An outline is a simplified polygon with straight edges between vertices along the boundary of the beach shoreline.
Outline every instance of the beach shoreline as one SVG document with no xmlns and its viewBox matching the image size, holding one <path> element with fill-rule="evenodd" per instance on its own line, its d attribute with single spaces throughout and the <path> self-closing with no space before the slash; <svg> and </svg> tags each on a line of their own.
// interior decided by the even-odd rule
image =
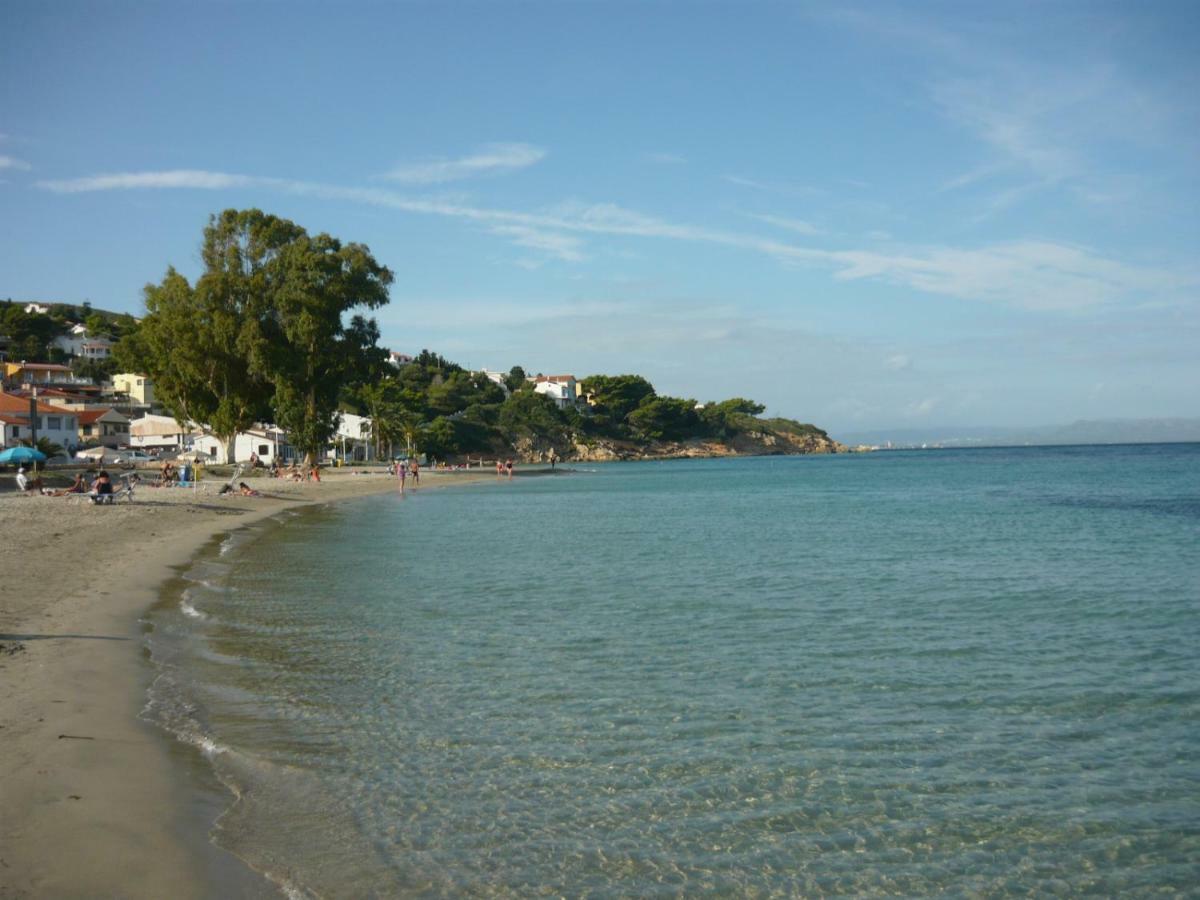
<svg viewBox="0 0 1200 900">
<path fill-rule="evenodd" d="M 0 511 L 10 540 L 0 547 L 0 740 L 4 748 L 0 770 L 0 899 L 49 896 L 195 897 L 278 895 L 278 889 L 196 831 L 197 817 L 212 817 L 212 798 L 201 798 L 186 767 L 195 765 L 200 751 L 185 747 L 140 716 L 154 672 L 146 647 L 143 617 L 159 600 L 161 588 L 216 538 L 292 509 L 398 490 L 382 469 L 328 471 L 320 484 L 253 479 L 263 497 L 218 496 L 216 479 L 201 493 L 182 488 L 139 489 L 135 502 L 96 508 L 84 498 L 0 494 Z M 421 490 L 495 476 L 483 473 L 423 473 Z"/>
</svg>

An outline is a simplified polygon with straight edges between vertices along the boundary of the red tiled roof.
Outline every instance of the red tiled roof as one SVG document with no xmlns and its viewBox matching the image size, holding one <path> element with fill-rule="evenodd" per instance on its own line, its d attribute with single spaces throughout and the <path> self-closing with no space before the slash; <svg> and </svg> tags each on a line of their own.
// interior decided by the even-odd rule
<svg viewBox="0 0 1200 900">
<path fill-rule="evenodd" d="M 25 370 L 38 370 L 64 372 L 70 372 L 71 370 L 69 366 L 58 364 L 28 363 L 20 363 L 20 367 Z"/>
<path fill-rule="evenodd" d="M 0 413 L 5 412 L 28 416 L 29 408 L 29 398 L 14 396 L 0 391 Z M 77 415 L 74 411 L 39 402 L 36 406 L 37 413 L 45 413 L 53 415 Z"/>
<path fill-rule="evenodd" d="M 109 413 L 114 412 L 113 408 L 106 408 L 97 410 L 83 410 L 76 413 L 80 425 L 90 425 Z M 128 418 L 124 414 L 118 413 L 123 419 Z"/>
</svg>

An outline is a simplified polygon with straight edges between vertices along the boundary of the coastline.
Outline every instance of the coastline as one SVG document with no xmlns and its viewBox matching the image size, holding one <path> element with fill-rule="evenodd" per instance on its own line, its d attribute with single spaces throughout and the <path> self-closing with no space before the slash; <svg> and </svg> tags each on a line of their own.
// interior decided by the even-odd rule
<svg viewBox="0 0 1200 900">
<path fill-rule="evenodd" d="M 160 588 L 213 539 L 290 509 L 396 490 L 396 481 L 379 471 L 343 470 L 328 471 L 320 484 L 253 480 L 264 497 L 216 496 L 216 478 L 205 493 L 176 488 L 139 489 L 135 502 L 97 508 L 83 499 L 0 494 L 0 512 L 10 539 L 0 547 L 0 738 L 0 899 L 47 896 L 197 897 L 278 895 L 278 890 L 222 849 L 194 834 L 196 816 L 210 812 L 199 802 L 180 755 L 196 754 L 139 716 L 154 672 L 148 660 L 141 617 L 159 600 Z M 423 473 L 421 490 L 495 477 L 485 469 L 480 473 Z"/>
</svg>

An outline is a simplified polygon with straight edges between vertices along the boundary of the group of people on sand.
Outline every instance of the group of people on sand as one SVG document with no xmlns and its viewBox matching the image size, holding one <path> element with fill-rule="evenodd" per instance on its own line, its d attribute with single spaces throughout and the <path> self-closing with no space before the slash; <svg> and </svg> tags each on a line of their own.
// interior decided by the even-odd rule
<svg viewBox="0 0 1200 900">
<path fill-rule="evenodd" d="M 303 481 L 307 480 L 317 482 L 321 481 L 319 464 L 314 463 L 308 468 L 299 467 L 294 458 L 286 468 L 280 467 L 277 460 L 273 459 L 267 470 L 270 478 L 284 478 L 294 481 Z"/>
<path fill-rule="evenodd" d="M 232 484 L 227 484 L 222 487 L 217 495 L 222 495 L 235 492 L 242 496 L 251 497 L 259 497 L 263 496 L 261 492 L 252 488 L 242 480 L 235 489 Z"/>
<path fill-rule="evenodd" d="M 514 470 L 514 461 L 510 458 L 502 462 L 499 458 L 496 461 L 496 472 L 498 478 L 506 477 L 510 480 L 513 476 Z"/>
<path fill-rule="evenodd" d="M 77 472 L 73 482 L 69 487 L 62 489 L 53 489 L 47 488 L 41 476 L 35 472 L 31 478 L 23 465 L 18 471 L 16 483 L 19 490 L 26 493 L 35 492 L 44 496 L 56 497 L 87 494 L 95 498 L 113 495 L 113 486 L 109 473 L 102 469 L 89 484 L 84 472 Z"/>
</svg>

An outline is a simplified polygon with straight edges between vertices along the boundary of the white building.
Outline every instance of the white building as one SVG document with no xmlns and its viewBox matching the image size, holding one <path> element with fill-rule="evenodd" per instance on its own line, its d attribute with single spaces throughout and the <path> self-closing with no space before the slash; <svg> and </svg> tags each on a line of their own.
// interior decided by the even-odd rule
<svg viewBox="0 0 1200 900">
<path fill-rule="evenodd" d="M 372 461 L 376 457 L 373 438 L 373 424 L 371 418 L 339 411 L 336 430 L 333 439 L 333 448 L 327 452 L 327 458 L 356 462 Z"/>
<path fill-rule="evenodd" d="M 85 335 L 68 334 L 57 336 L 51 344 L 71 356 L 95 360 L 109 358 L 114 343 L 105 337 L 89 337 Z"/>
<path fill-rule="evenodd" d="M 265 465 L 269 466 L 273 460 L 278 460 L 282 465 L 298 456 L 288 441 L 286 432 L 273 426 L 264 426 L 239 433 L 235 436 L 234 445 L 235 462 L 249 463 L 252 453 Z M 207 462 L 218 465 L 227 463 L 225 443 L 214 435 L 204 434 L 194 439 L 192 449 L 205 457 Z"/>
<path fill-rule="evenodd" d="M 129 426 L 129 446 L 139 449 L 149 449 L 182 450 L 189 446 L 193 437 L 203 434 L 202 430 L 193 424 L 181 425 L 172 417 L 155 415 L 147 415 L 132 421 Z"/>
<path fill-rule="evenodd" d="M 501 387 L 506 397 L 510 392 L 507 383 L 508 373 L 490 371 L 485 368 L 479 371 L 479 374 L 483 374 L 491 381 Z"/>
<path fill-rule="evenodd" d="M 69 452 L 78 444 L 78 417 L 74 411 L 35 401 L 35 414 L 38 438 L 44 437 L 61 446 Z M 30 418 L 30 399 L 0 392 L 0 447 L 5 448 L 19 445 L 22 440 L 30 440 L 33 435 L 33 425 Z"/>
<path fill-rule="evenodd" d="M 389 363 L 395 367 L 400 368 L 413 362 L 414 358 L 410 355 L 405 354 L 394 351 L 389 351 L 388 356 Z"/>
<path fill-rule="evenodd" d="M 540 375 L 528 377 L 528 380 L 534 383 L 535 392 L 548 396 L 556 402 L 561 410 L 576 405 L 578 398 L 577 381 L 573 375 L 555 375 L 551 376 Z"/>
<path fill-rule="evenodd" d="M 27 314 L 48 314 L 50 311 L 50 307 L 46 305 L 35 303 L 27 303 L 24 308 L 24 312 Z"/>
</svg>

